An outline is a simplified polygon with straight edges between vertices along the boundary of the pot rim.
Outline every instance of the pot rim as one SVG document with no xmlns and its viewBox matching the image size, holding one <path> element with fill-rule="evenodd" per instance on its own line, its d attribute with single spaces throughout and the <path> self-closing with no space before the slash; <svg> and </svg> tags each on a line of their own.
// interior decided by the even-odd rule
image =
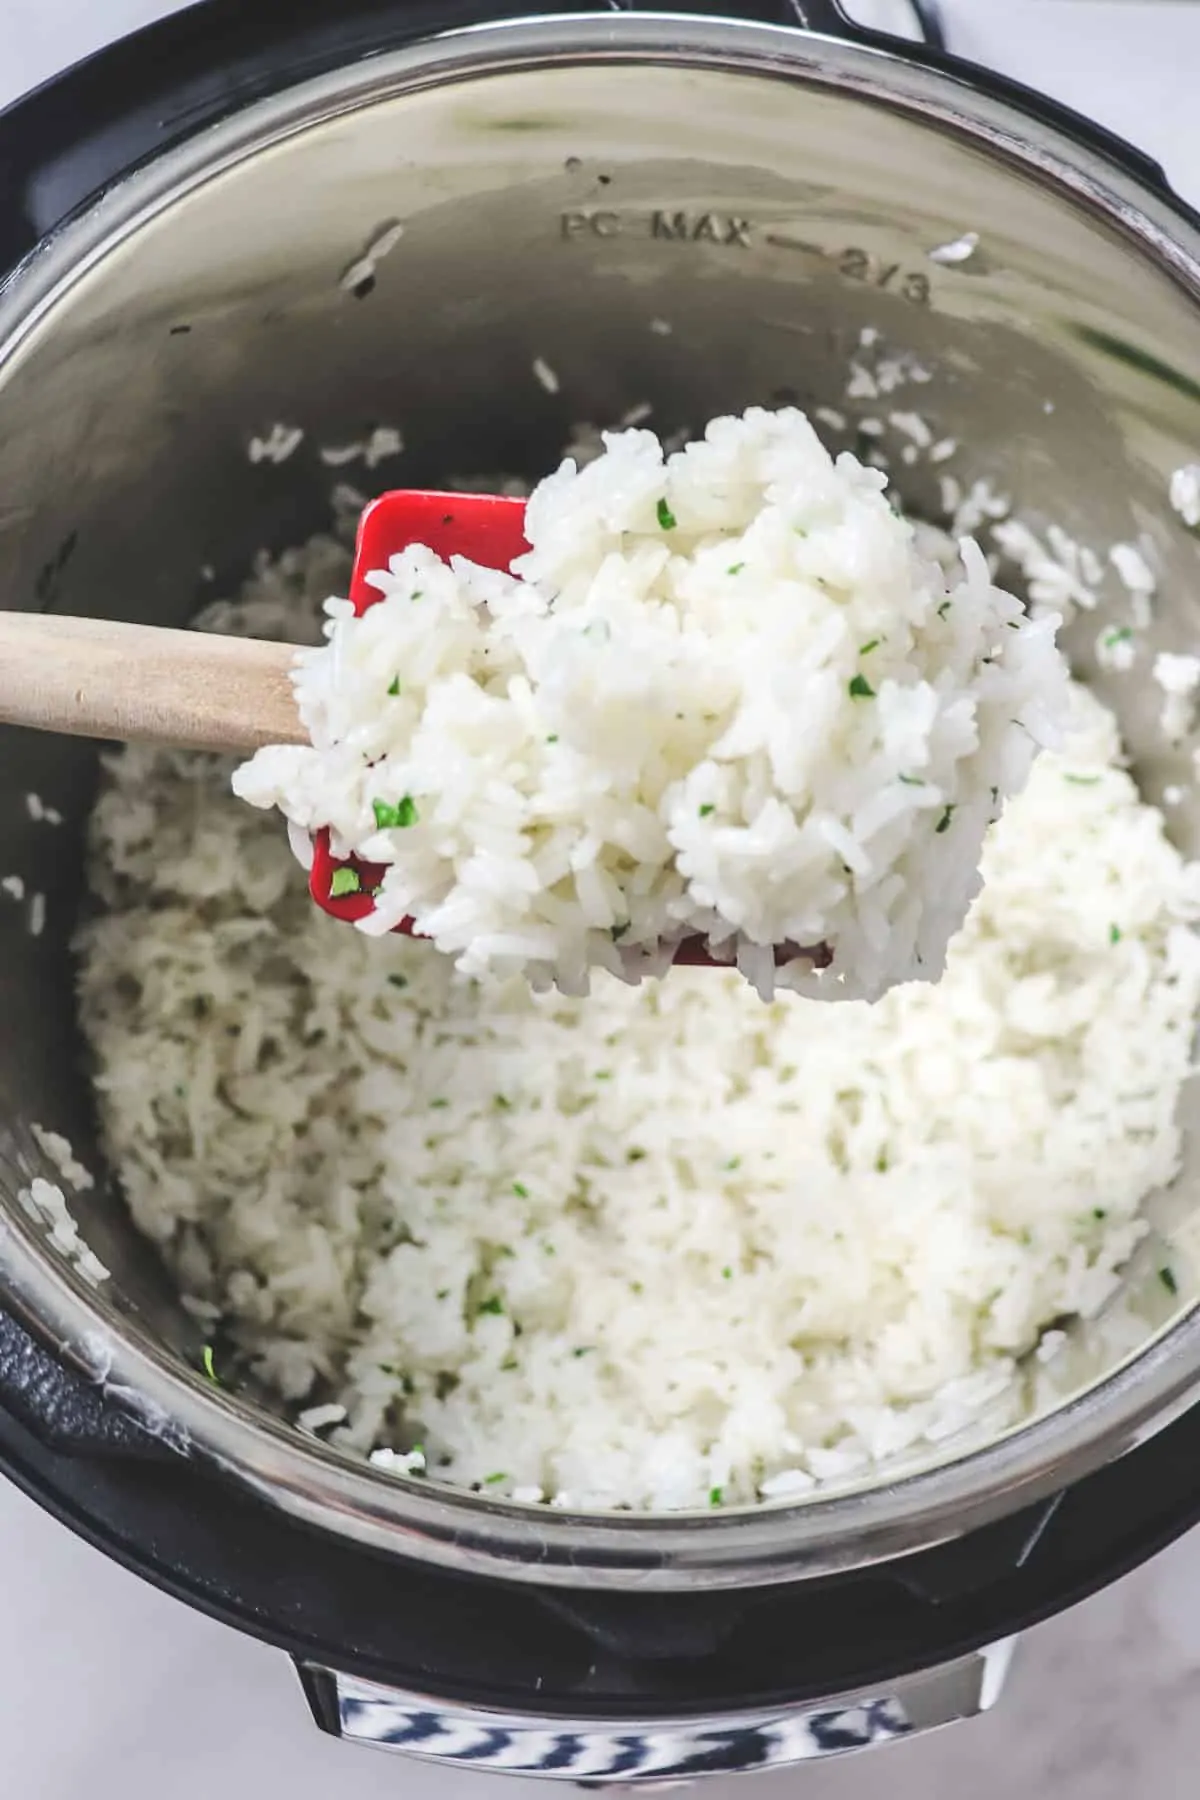
<svg viewBox="0 0 1200 1800">
<path fill-rule="evenodd" d="M 1090 1389 L 980 1448 L 874 1485 L 716 1514 L 573 1514 L 379 1473 L 364 1462 L 312 1439 L 187 1369 L 139 1324 L 47 1254 L 30 1222 L 15 1208 L 0 1218 L 0 1292 L 24 1324 L 172 1448 L 214 1464 L 265 1499 L 307 1523 L 375 1548 L 458 1570 L 560 1586 L 662 1590 L 761 1585 L 837 1573 L 931 1547 L 1031 1503 L 1139 1444 L 1200 1396 L 1200 1308 L 1187 1311 Z M 190 189 L 273 144 L 344 113 L 434 87 L 506 73 L 601 63 L 713 71 L 818 87 L 900 109 L 1022 168 L 1131 237 L 1149 259 L 1200 301 L 1200 221 L 1165 189 L 1156 191 L 1134 152 L 1129 166 L 1029 106 L 990 88 L 985 77 L 871 46 L 781 27 L 663 12 L 652 14 L 574 14 L 467 27 L 301 82 L 255 102 L 135 171 L 31 252 L 0 292 L 0 380 L 6 360 L 88 269 Z"/>
</svg>

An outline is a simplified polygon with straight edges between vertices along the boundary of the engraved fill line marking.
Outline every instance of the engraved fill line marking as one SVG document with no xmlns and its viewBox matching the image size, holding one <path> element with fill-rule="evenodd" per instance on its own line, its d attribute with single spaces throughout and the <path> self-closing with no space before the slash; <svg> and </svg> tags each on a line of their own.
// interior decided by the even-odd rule
<svg viewBox="0 0 1200 1800">
<path fill-rule="evenodd" d="M 771 246 L 824 257 L 828 254 L 822 246 L 806 241 L 783 236 L 775 233 L 766 234 L 766 242 Z"/>
</svg>

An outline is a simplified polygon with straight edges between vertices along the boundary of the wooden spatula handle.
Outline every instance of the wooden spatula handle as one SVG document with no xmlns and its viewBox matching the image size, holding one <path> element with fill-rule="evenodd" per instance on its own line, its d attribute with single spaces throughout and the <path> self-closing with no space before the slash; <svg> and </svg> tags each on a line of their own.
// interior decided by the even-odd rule
<svg viewBox="0 0 1200 1800">
<path fill-rule="evenodd" d="M 0 723 L 121 741 L 150 741 L 181 747 L 249 752 L 267 743 L 307 743 L 288 677 L 295 647 L 271 642 L 106 621 L 0 611 Z"/>
</svg>

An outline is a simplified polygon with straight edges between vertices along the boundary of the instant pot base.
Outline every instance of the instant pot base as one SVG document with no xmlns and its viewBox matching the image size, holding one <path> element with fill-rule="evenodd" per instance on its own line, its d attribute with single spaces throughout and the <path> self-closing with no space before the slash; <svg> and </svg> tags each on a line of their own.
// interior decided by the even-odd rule
<svg viewBox="0 0 1200 1800">
<path fill-rule="evenodd" d="M 80 1417 L 53 1360 L 8 1322 L 0 1328 L 0 1380 L 19 1376 L 31 1424 L 0 1408 L 0 1468 L 30 1496 L 82 1538 L 160 1589 L 293 1657 L 317 1724 L 336 1735 L 478 1767 L 600 1780 L 681 1777 L 792 1761 L 872 1744 L 985 1709 L 1003 1673 L 1003 1660 L 978 1654 L 1075 1603 L 1153 1555 L 1199 1520 L 1200 1412 L 1186 1414 L 1140 1449 L 1050 1500 L 943 1548 L 835 1580 L 703 1595 L 600 1594 L 459 1576 L 318 1536 L 130 1427 L 117 1443 L 105 1437 L 102 1408 Z"/>
<path fill-rule="evenodd" d="M 367 0 L 340 13 L 300 0 L 278 17 L 222 1 L 169 22 L 0 120 L 0 266 L 42 245 L 0 294 L 0 576 L 9 604 L 179 621 L 263 546 L 297 542 L 322 523 L 331 477 L 312 449 L 398 423 L 410 441 L 405 482 L 544 464 L 580 418 L 607 423 L 649 398 L 660 430 L 755 401 L 843 407 L 846 360 L 867 326 L 936 367 L 935 380 L 869 411 L 912 405 L 943 432 L 986 449 L 976 469 L 1085 539 L 1153 539 L 1165 595 L 1149 647 L 1178 650 L 1200 635 L 1194 544 L 1166 509 L 1166 480 L 1198 440 L 1200 233 L 1151 164 L 1050 104 L 925 52 L 844 46 L 715 19 L 574 18 L 403 51 L 419 34 L 502 10 L 470 1 Z M 0 1466 L 69 1527 L 165 1591 L 290 1653 L 323 1728 L 442 1759 L 591 1780 L 649 1779 L 801 1760 L 964 1716 L 995 1697 L 998 1643 L 1132 1567 L 1200 1518 L 1200 1416 L 1179 1412 L 1200 1384 L 1200 1328 L 1185 1284 L 1175 1318 L 1148 1317 L 1142 1354 L 1106 1365 L 1068 1407 L 974 1457 L 863 1493 L 728 1518 L 577 1520 L 381 1478 L 302 1440 L 243 1397 L 217 1394 L 195 1372 L 197 1334 L 119 1209 L 100 1199 L 80 1221 L 115 1280 L 98 1298 L 51 1258 L 18 1208 L 0 1218 L 4 1299 L 40 1339 L 0 1316 Z M 48 898 L 49 931 L 31 940 L 14 909 L 0 913 L 0 999 L 11 1022 L 0 1074 L 16 1112 L 67 1132 L 88 1159 L 90 1100 L 79 1066 L 67 939 L 78 899 L 92 761 L 81 745 L 7 738 L 0 855 Z M 1162 756 L 1154 712 L 1107 685 L 1151 799 L 1180 771 Z M 245 462 L 247 439 L 278 421 L 306 428 L 304 452 L 282 467 Z M 339 283 L 380 228 L 402 215 L 407 233 L 372 282 Z M 1190 1131 L 1185 1182 L 1155 1220 L 1166 1234 L 1187 1224 L 1199 1156 Z M 1126 615 L 1112 583 L 1074 645 L 1088 676 L 1095 630 Z M 929 249 L 977 228 L 982 254 L 960 266 L 929 263 Z M 57 837 L 24 816 L 27 787 L 70 814 Z M 159 1428 L 147 1432 L 109 1397 L 115 1383 Z M 537 388 L 534 355 L 558 368 L 561 398 Z M 486 442 L 476 429 L 482 393 L 503 399 Z M 797 14 L 784 3 L 752 10 L 781 24 Z M 1195 852 L 1196 809 L 1176 815 Z"/>
</svg>

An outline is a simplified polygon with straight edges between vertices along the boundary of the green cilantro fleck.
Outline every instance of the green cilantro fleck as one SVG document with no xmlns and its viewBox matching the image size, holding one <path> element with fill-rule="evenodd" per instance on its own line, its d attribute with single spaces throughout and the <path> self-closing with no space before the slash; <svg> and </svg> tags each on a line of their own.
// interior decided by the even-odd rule
<svg viewBox="0 0 1200 1800">
<path fill-rule="evenodd" d="M 938 606 L 937 611 L 939 618 L 945 619 L 948 611 L 952 603 L 951 599 L 947 599 Z"/>
<path fill-rule="evenodd" d="M 214 1367 L 214 1351 L 211 1345 L 207 1344 L 202 1347 L 202 1364 L 204 1372 L 211 1382 L 220 1386 L 220 1381 Z"/>
<path fill-rule="evenodd" d="M 451 1290 L 448 1288 L 444 1288 L 437 1290 L 436 1297 L 439 1301 L 444 1300 L 449 1297 Z"/>
<path fill-rule="evenodd" d="M 723 1503 L 724 1495 L 722 1486 L 715 1486 L 710 1489 L 709 1496 L 709 1503 L 710 1507 L 720 1507 Z"/>
<path fill-rule="evenodd" d="M 373 800 L 372 805 L 376 823 L 380 829 L 398 828 L 405 829 L 418 822 L 419 816 L 416 804 L 411 796 L 406 795 L 398 802 L 393 804 L 377 799 Z"/>
<path fill-rule="evenodd" d="M 744 570 L 745 566 L 745 562 L 739 562 L 729 566 L 727 573 L 730 576 L 736 576 Z"/>
<path fill-rule="evenodd" d="M 741 1165 L 741 1160 L 740 1156 L 734 1156 L 726 1161 L 725 1166 L 726 1171 L 736 1171 Z"/>
<path fill-rule="evenodd" d="M 593 1352 L 594 1346 L 581 1346 L 573 1349 L 572 1353 L 574 1358 L 579 1359 Z"/>
<path fill-rule="evenodd" d="M 879 638 L 873 638 L 860 647 L 858 654 L 864 656 L 870 653 L 878 647 L 881 641 Z"/>
<path fill-rule="evenodd" d="M 614 943 L 619 942 L 622 937 L 627 934 L 630 928 L 630 920 L 625 922 L 613 925 L 610 929 L 610 934 L 611 938 Z"/>
<path fill-rule="evenodd" d="M 897 777 L 901 783 L 908 785 L 927 785 L 922 778 L 905 774 L 901 774 Z"/>
<path fill-rule="evenodd" d="M 875 697 L 875 691 L 861 673 L 856 673 L 849 683 L 848 688 L 849 695 L 853 698 L 868 698 Z"/>
<path fill-rule="evenodd" d="M 1093 1218 L 1099 1221 L 1103 1221 L 1107 1216 L 1106 1208 L 1096 1207 L 1092 1209 Z"/>
<path fill-rule="evenodd" d="M 1132 627 L 1122 627 L 1111 630 L 1104 635 L 1103 642 L 1106 647 L 1112 647 L 1120 643 L 1131 641 L 1133 636 Z"/>
<path fill-rule="evenodd" d="M 507 1111 L 512 1110 L 513 1103 L 507 1096 L 502 1093 L 496 1093 L 493 1097 L 493 1106 L 496 1110 L 503 1111 Z"/>
<path fill-rule="evenodd" d="M 1096 785 L 1101 778 L 1097 775 L 1086 776 L 1068 772 L 1062 777 L 1065 781 L 1077 785 Z"/>
<path fill-rule="evenodd" d="M 1114 945 L 1121 941 L 1122 934 L 1120 928 L 1115 924 L 1110 924 L 1109 931 L 1109 942 Z"/>
<path fill-rule="evenodd" d="M 341 867 L 334 870 L 330 882 L 330 897 L 335 899 L 349 896 L 360 892 L 362 887 L 360 876 L 355 869 L 348 867 Z"/>
<path fill-rule="evenodd" d="M 875 1162 L 875 1172 L 884 1173 L 888 1171 L 890 1163 L 888 1154 L 886 1150 L 881 1150 L 877 1155 Z"/>
<path fill-rule="evenodd" d="M 612 1079 L 612 1071 L 605 1069 L 595 1071 L 594 1078 L 597 1081 L 608 1081 Z"/>
<path fill-rule="evenodd" d="M 398 990 L 402 990 L 408 987 L 408 978 L 402 974 L 396 973 L 391 973 L 386 978 L 389 985 Z"/>
<path fill-rule="evenodd" d="M 636 1163 L 646 1159 L 647 1153 L 645 1149 L 635 1146 L 626 1151 L 626 1159 L 627 1163 Z"/>
<path fill-rule="evenodd" d="M 498 1296 L 491 1296 L 478 1305 L 477 1311 L 481 1315 L 501 1316 L 504 1312 L 503 1300 Z"/>
<path fill-rule="evenodd" d="M 727 1265 L 722 1270 L 722 1278 L 725 1280 L 731 1280 L 733 1272 L 731 1267 Z"/>
<path fill-rule="evenodd" d="M 1159 1269 L 1159 1278 L 1165 1288 L 1173 1295 L 1178 1294 L 1178 1283 L 1172 1268 L 1165 1266 Z"/>
<path fill-rule="evenodd" d="M 715 804 L 711 803 L 705 803 L 700 806 L 698 810 L 699 817 L 705 818 L 713 814 L 716 809 Z"/>
<path fill-rule="evenodd" d="M 502 1372 L 512 1372 L 518 1369 L 518 1361 L 516 1357 L 508 1357 L 501 1363 L 500 1368 Z"/>
<path fill-rule="evenodd" d="M 389 696 L 396 697 L 400 695 L 401 691 L 400 679 L 397 675 L 390 684 L 387 691 Z"/>
<path fill-rule="evenodd" d="M 529 1190 L 524 1184 L 515 1180 L 512 1184 L 512 1190 L 515 1195 L 520 1198 L 525 1199 L 529 1198 Z"/>
<path fill-rule="evenodd" d="M 554 744 L 559 741 L 558 734 L 548 734 L 545 740 L 547 744 Z"/>
<path fill-rule="evenodd" d="M 449 1107 L 449 1099 L 441 1096 L 430 1100 L 429 1104 L 431 1109 L 445 1109 Z"/>
<path fill-rule="evenodd" d="M 657 503 L 656 512 L 659 525 L 664 530 L 675 529 L 677 522 L 676 518 L 665 498 L 660 498 Z"/>
<path fill-rule="evenodd" d="M 485 1477 L 484 1485 L 496 1485 L 503 1482 L 508 1479 L 506 1472 L 495 1472 Z"/>
<path fill-rule="evenodd" d="M 935 829 L 939 835 L 947 831 L 951 823 L 955 808 L 955 804 L 948 804 L 945 808 L 941 817 Z"/>
</svg>

